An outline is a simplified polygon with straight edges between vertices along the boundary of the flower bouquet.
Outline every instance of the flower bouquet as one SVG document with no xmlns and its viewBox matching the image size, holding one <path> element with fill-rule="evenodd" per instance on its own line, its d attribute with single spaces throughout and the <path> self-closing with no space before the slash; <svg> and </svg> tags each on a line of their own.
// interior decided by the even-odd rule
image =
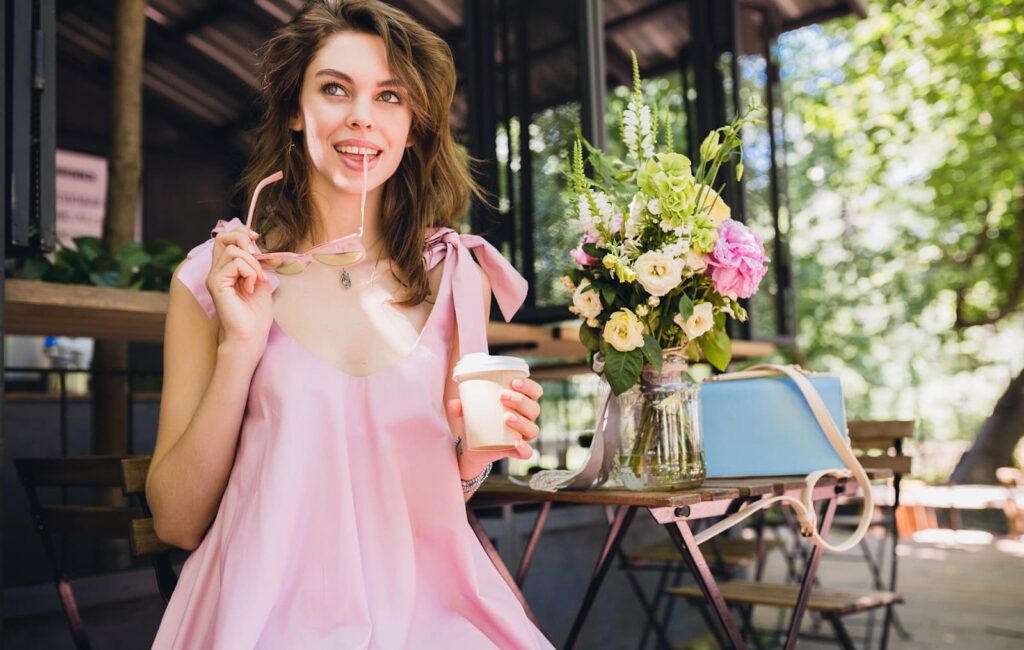
<svg viewBox="0 0 1024 650">
<path fill-rule="evenodd" d="M 567 177 L 572 216 L 580 230 L 581 242 L 570 254 L 575 263 L 562 278 L 572 296 L 571 311 L 582 320 L 579 338 L 587 349 L 590 368 L 604 376 L 616 397 L 641 383 L 635 418 L 625 418 L 623 426 L 632 428 L 631 445 L 620 450 L 620 466 L 635 476 L 643 475 L 647 461 L 664 463 L 666 453 L 676 459 L 674 465 L 699 463 L 703 479 L 696 391 L 686 372 L 686 363 L 704 360 L 723 371 L 731 360 L 731 343 L 726 331 L 726 316 L 745 321 L 747 314 L 738 301 L 754 294 L 766 272 L 767 259 L 761 238 L 745 225 L 733 219 L 715 184 L 720 168 L 737 153 L 736 180 L 744 173 L 740 133 L 745 124 L 757 124 L 760 108 L 753 103 L 731 123 L 708 134 L 699 147 L 700 159 L 695 168 L 688 157 L 672 150 L 671 130 L 666 127 L 664 143 L 658 146 L 658 114 L 643 101 L 637 60 L 633 53 L 633 92 L 619 122 L 627 154 L 625 161 L 608 156 L 577 137 Z M 671 362 L 673 391 L 655 391 L 665 359 Z M 593 179 L 584 172 L 584 148 L 594 174 Z M 663 444 L 673 448 L 650 455 L 652 446 Z M 694 390 L 679 391 L 682 382 Z"/>
</svg>

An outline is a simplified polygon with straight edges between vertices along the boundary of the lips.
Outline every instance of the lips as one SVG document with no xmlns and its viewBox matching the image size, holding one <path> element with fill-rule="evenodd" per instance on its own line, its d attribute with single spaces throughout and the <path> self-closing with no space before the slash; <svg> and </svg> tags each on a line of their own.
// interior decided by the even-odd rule
<svg viewBox="0 0 1024 650">
<path fill-rule="evenodd" d="M 345 166 L 350 169 L 360 172 L 363 170 L 363 160 L 364 156 L 359 154 L 339 153 L 339 157 Z M 367 162 L 367 170 L 372 170 L 381 158 L 379 150 L 377 154 L 369 156 Z"/>
</svg>

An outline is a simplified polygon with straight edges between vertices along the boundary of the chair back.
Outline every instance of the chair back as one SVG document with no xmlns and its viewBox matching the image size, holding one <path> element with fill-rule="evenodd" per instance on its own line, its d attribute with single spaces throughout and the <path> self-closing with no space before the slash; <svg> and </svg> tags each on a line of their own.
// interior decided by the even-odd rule
<svg viewBox="0 0 1024 650">
<path fill-rule="evenodd" d="M 851 445 L 858 454 L 861 465 L 867 469 L 887 469 L 892 471 L 896 478 L 911 473 L 913 459 L 903 451 L 903 441 L 913 436 L 915 428 L 915 421 L 883 420 L 852 420 L 847 423 Z"/>
<path fill-rule="evenodd" d="M 168 600 L 176 582 L 168 555 L 175 548 L 160 541 L 154 533 L 152 517 L 145 499 L 145 483 L 151 457 L 147 455 L 118 456 L 110 455 L 71 457 L 17 458 L 14 462 L 17 473 L 28 497 L 33 521 L 43 540 L 44 548 L 59 583 L 67 580 L 62 559 L 58 561 L 52 537 L 68 535 L 110 539 L 128 539 L 133 556 L 151 556 L 155 566 L 159 588 L 164 599 Z M 118 488 L 137 505 L 121 506 L 88 506 L 41 503 L 38 489 L 48 487 L 103 487 Z"/>
</svg>

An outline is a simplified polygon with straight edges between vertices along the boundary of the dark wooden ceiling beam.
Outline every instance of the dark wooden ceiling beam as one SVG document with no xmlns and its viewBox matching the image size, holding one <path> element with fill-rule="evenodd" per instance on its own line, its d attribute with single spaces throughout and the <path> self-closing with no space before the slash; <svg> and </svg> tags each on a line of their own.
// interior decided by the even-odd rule
<svg viewBox="0 0 1024 650">
<path fill-rule="evenodd" d="M 224 136 L 221 130 L 200 119 L 193 113 L 166 98 L 154 90 L 144 87 L 144 95 L 143 104 L 146 117 L 153 117 L 180 131 L 187 138 L 214 143 L 214 147 L 220 147 L 225 142 L 232 146 L 237 156 L 247 153 L 234 145 Z M 109 62 L 100 60 L 87 61 L 75 52 L 68 52 L 62 55 L 58 49 L 58 67 L 67 69 L 101 89 L 109 89 L 111 81 Z M 146 143 L 147 149 L 153 145 Z M 144 121 L 144 133 L 146 128 Z"/>
</svg>

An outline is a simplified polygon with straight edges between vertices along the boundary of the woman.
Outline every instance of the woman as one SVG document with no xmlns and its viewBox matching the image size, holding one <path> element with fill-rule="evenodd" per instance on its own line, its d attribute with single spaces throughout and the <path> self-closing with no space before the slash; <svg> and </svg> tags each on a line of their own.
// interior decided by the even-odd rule
<svg viewBox="0 0 1024 650">
<path fill-rule="evenodd" d="M 462 412 L 450 371 L 461 354 L 485 350 L 491 288 L 507 320 L 523 301 L 527 284 L 491 245 L 447 227 L 465 211 L 470 191 L 478 191 L 459 157 L 447 124 L 456 78 L 448 45 L 403 13 L 377 0 L 321 0 L 309 3 L 271 38 L 261 52 L 263 116 L 243 184 L 264 188 L 250 205 L 251 230 L 237 219 L 218 223 L 210 240 L 194 248 L 175 274 L 166 327 L 165 377 L 157 442 L 145 489 L 161 540 L 191 550 L 156 636 L 154 648 L 550 648 L 499 575 L 467 525 L 464 504 L 494 461 L 506 455 L 528 458 L 537 430 L 541 386 L 527 378 L 504 397 L 511 424 L 525 439 L 511 452 L 461 452 Z"/>
</svg>

